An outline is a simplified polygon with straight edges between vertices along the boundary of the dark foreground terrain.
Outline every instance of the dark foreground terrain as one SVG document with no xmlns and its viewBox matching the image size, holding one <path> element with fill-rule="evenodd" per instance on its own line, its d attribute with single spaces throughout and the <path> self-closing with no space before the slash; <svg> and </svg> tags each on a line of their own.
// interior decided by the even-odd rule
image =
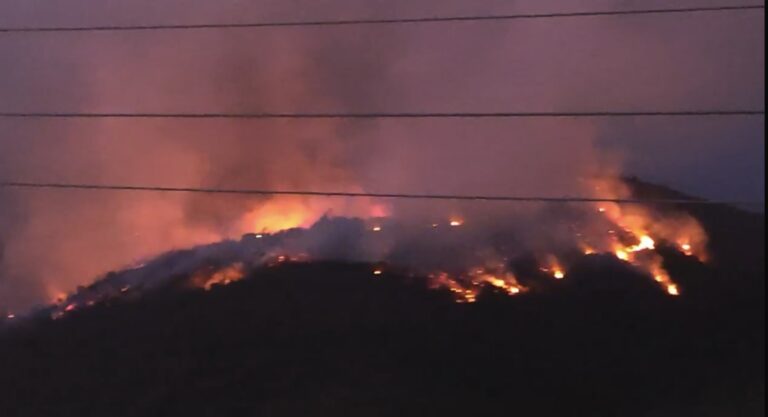
<svg viewBox="0 0 768 417">
<path fill-rule="evenodd" d="M 237 283 L 205 293 L 162 293 L 137 302 L 99 307 L 55 321 L 18 328 L 0 342 L 0 416 L 328 416 L 449 415 L 762 416 L 764 380 L 762 296 L 733 295 L 729 290 L 710 300 L 673 299 L 653 292 L 636 294 L 610 289 L 603 292 L 577 286 L 578 276 L 571 276 L 570 287 L 549 295 L 512 298 L 490 295 L 473 305 L 454 304 L 447 294 L 424 290 L 388 276 L 373 280 L 368 266 L 319 264 L 291 265 L 264 271 L 258 279 Z"/>
<path fill-rule="evenodd" d="M 488 416 L 764 416 L 764 225 L 761 217 L 713 207 L 699 213 L 712 237 L 713 264 L 705 266 L 674 252 L 666 255 L 668 267 L 684 289 L 683 297 L 666 296 L 648 279 L 612 259 L 591 255 L 572 267 L 567 278 L 542 292 L 508 297 L 488 291 L 474 304 L 455 304 L 449 293 L 425 289 L 422 282 L 389 272 L 373 278 L 370 265 L 333 263 L 289 264 L 257 271 L 252 278 L 206 292 L 168 288 L 135 300 L 128 299 L 75 312 L 57 321 L 42 319 L 17 322 L 0 330 L 0 417 L 71 416 Z"/>
</svg>

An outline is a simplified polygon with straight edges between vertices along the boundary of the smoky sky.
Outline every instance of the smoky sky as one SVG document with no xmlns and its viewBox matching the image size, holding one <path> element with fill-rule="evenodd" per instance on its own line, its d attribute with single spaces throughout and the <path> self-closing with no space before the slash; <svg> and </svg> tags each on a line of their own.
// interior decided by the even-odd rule
<svg viewBox="0 0 768 417">
<path fill-rule="evenodd" d="M 166 112 L 439 112 L 763 109 L 764 99 L 764 16 L 762 11 L 605 17 L 438 24 L 139 32 L 0 34 L 0 111 Z M 589 169 L 635 175 L 708 198 L 749 200 L 764 199 L 764 118 L 763 117 L 679 118 L 453 120 L 305 121 L 157 120 L 0 120 L 0 178 L 17 180 L 164 185 L 401 192 L 553 195 L 578 194 L 578 179 Z M 29 305 L 54 291 L 42 276 L 63 276 L 56 290 L 72 288 L 105 271 L 166 249 L 206 242 L 229 231 L 231 221 L 255 201 L 248 198 L 2 190 L 0 200 L 0 307 Z M 700 6 L 723 4 L 715 1 L 466 1 L 402 0 L 186 1 L 18 0 L 0 4 L 0 27 L 231 22 L 401 17 Z M 354 203 L 335 202 L 337 211 L 355 214 Z"/>
</svg>

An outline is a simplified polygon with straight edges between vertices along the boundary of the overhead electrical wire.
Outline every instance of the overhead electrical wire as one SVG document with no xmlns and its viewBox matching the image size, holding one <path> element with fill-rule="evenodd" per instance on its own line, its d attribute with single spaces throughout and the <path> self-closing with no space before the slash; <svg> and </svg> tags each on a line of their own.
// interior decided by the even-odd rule
<svg viewBox="0 0 768 417">
<path fill-rule="evenodd" d="M 682 198 L 672 199 L 618 198 L 607 198 L 568 196 L 549 197 L 543 196 L 497 195 L 426 194 L 416 193 L 382 193 L 327 191 L 283 190 L 236 188 L 161 187 L 157 186 L 146 186 L 72 183 L 31 182 L 17 181 L 0 181 L 0 188 L 47 189 L 150 192 L 193 193 L 274 196 L 305 196 L 328 197 L 404 199 L 472 201 L 523 202 L 556 203 L 610 203 L 643 204 L 698 205 L 736 205 L 747 206 L 764 205 L 765 201 L 740 201 L 689 199 Z"/>
<path fill-rule="evenodd" d="M 464 22 L 498 21 L 613 16 L 695 13 L 759 10 L 764 10 L 766 5 L 755 4 L 749 5 L 598 11 L 537 13 L 376 19 L 352 19 L 297 21 L 277 21 L 242 23 L 180 24 L 127 25 L 27 27 L 0 27 L 0 33 L 94 32 L 258 28 L 279 27 L 307 27 Z M 540 112 L 447 112 L 425 113 L 416 112 L 318 113 L 134 113 L 111 112 L 105 113 L 81 112 L 0 112 L 0 118 L 53 118 L 58 119 L 119 118 L 240 119 L 383 119 L 402 118 L 413 119 L 430 118 L 525 118 L 552 117 L 559 118 L 582 117 L 650 117 L 743 116 L 764 116 L 765 110 L 747 109 L 730 110 L 636 111 Z M 496 201 L 558 203 L 598 203 L 602 202 L 644 204 L 719 205 L 764 205 L 765 201 L 725 201 L 690 199 L 640 199 L 577 197 L 570 196 L 550 197 L 507 195 L 503 196 L 485 195 L 469 195 L 308 191 L 144 186 L 8 181 L 0 181 L 0 188 L 52 189 L 124 191 L 173 192 L 253 195 L 276 195 L 371 198 Z"/>
<path fill-rule="evenodd" d="M 25 33 L 133 31 L 182 30 L 207 29 L 265 28 L 274 27 L 310 27 L 366 25 L 409 24 L 497 21 L 590 17 L 611 16 L 644 15 L 717 12 L 759 10 L 764 9 L 766 5 L 754 4 L 743 5 L 689 7 L 687 8 L 656 8 L 650 9 L 559 12 L 526 13 L 495 15 L 476 15 L 404 18 L 356 19 L 307 20 L 285 21 L 271 21 L 242 23 L 164 24 L 124 25 L 62 26 L 0 27 L 0 33 Z"/>
<path fill-rule="evenodd" d="M 0 118 L 48 118 L 61 119 L 126 118 L 195 119 L 376 119 L 471 118 L 542 118 L 609 117 L 657 117 L 661 116 L 676 117 L 709 116 L 757 116 L 765 114 L 765 110 L 755 109 L 750 109 L 738 110 L 692 110 L 670 111 L 596 111 L 574 112 L 391 112 L 339 113 L 272 113 L 268 112 L 250 113 L 221 112 L 211 113 L 162 113 L 140 112 L 135 113 L 107 112 L 0 112 Z"/>
</svg>

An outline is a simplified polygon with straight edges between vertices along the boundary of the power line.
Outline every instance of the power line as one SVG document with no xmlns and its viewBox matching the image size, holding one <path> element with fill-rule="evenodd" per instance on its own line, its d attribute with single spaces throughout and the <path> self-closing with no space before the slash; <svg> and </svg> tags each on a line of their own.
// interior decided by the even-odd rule
<svg viewBox="0 0 768 417">
<path fill-rule="evenodd" d="M 223 194 L 250 195 L 305 196 L 359 198 L 416 199 L 431 200 L 490 201 L 560 203 L 622 203 L 645 204 L 712 205 L 734 205 L 749 206 L 764 205 L 765 201 L 732 201 L 722 200 L 674 199 L 601 198 L 569 196 L 556 197 L 522 196 L 427 194 L 405 193 L 379 193 L 324 191 L 307 191 L 252 189 L 203 188 L 118 185 L 85 184 L 75 183 L 50 183 L 11 181 L 0 181 L 0 188 L 54 189 L 77 190 L 130 191 Z"/>
<path fill-rule="evenodd" d="M 0 33 L 64 32 L 124 31 L 177 30 L 242 28 L 336 26 L 383 24 L 407 24 L 513 20 L 610 16 L 713 12 L 738 11 L 764 9 L 765 5 L 737 5 L 731 6 L 698 7 L 663 9 L 643 9 L 616 11 L 557 12 L 549 13 L 528 13 L 518 14 L 432 17 L 379 19 L 352 19 L 301 21 L 283 21 L 240 23 L 186 24 L 127 25 L 31 27 L 0 27 Z"/>
<path fill-rule="evenodd" d="M 686 110 L 682 111 L 603 111 L 581 112 L 444 112 L 426 113 L 412 112 L 382 113 L 378 112 L 362 113 L 94 113 L 54 112 L 34 112 L 24 113 L 4 112 L 0 113 L 0 118 L 60 118 L 64 119 L 75 118 L 149 118 L 212 119 L 346 119 L 441 118 L 536 118 L 545 117 L 549 118 L 588 117 L 652 117 L 661 116 L 678 117 L 701 116 L 748 116 L 765 115 L 765 110 Z"/>
</svg>

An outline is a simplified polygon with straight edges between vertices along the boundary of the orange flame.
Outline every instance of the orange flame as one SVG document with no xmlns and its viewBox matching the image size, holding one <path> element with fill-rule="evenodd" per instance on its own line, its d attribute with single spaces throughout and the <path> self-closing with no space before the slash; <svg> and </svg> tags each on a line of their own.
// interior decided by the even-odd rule
<svg viewBox="0 0 768 417">
<path fill-rule="evenodd" d="M 216 270 L 211 270 L 208 268 L 197 272 L 191 277 L 190 282 L 193 287 L 209 290 L 215 285 L 226 285 L 239 280 L 243 278 L 245 274 L 245 269 L 243 263 L 238 262 Z"/>
<path fill-rule="evenodd" d="M 565 278 L 565 270 L 561 265 L 558 259 L 553 255 L 548 255 L 547 257 L 546 266 L 540 268 L 541 271 L 549 273 L 556 279 L 559 280 Z"/>
</svg>

